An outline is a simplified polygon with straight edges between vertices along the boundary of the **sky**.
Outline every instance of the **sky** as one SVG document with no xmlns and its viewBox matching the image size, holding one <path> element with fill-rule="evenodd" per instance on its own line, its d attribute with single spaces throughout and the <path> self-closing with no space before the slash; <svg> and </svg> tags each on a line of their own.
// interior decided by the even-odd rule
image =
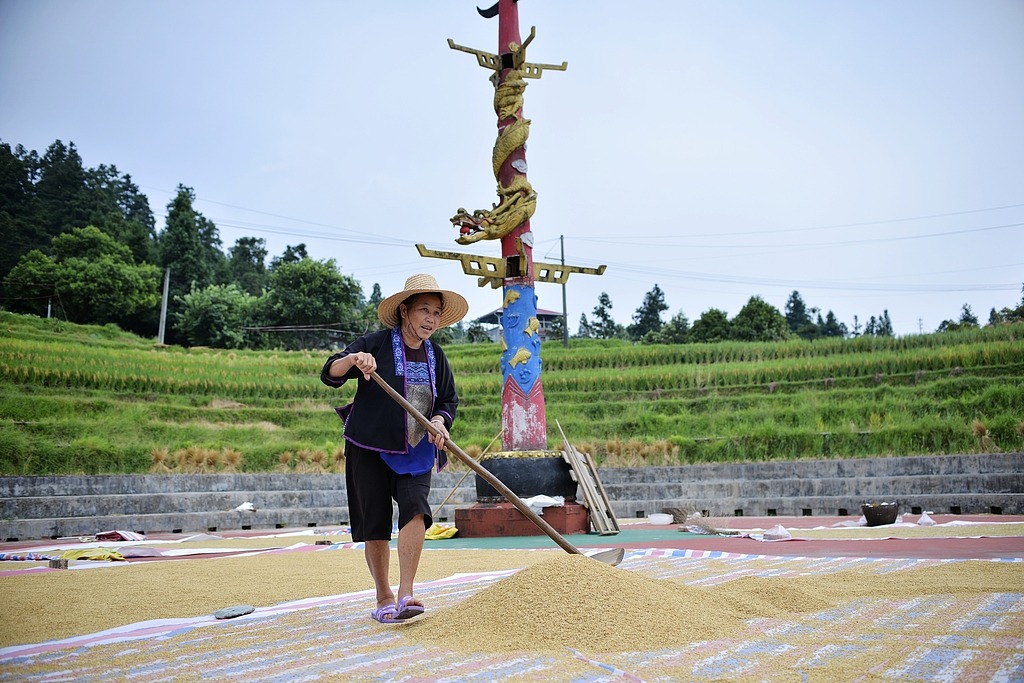
<svg viewBox="0 0 1024 683">
<path fill-rule="evenodd" d="M 521 37 L 536 27 L 528 62 L 569 66 L 527 82 L 523 115 L 532 121 L 527 149 L 528 177 L 539 197 L 532 223 L 535 261 L 581 266 L 608 266 L 603 276 L 572 274 L 564 291 L 570 332 L 607 292 L 616 321 L 627 326 L 655 284 L 664 292 L 667 319 L 681 311 L 692 322 L 712 307 L 734 316 L 755 295 L 783 311 L 791 292 L 852 328 L 887 310 L 897 335 L 932 332 L 968 304 L 983 324 L 992 310 L 1019 305 L 1024 281 L 1024 3 L 1020 0 L 618 0 L 520 0 Z M 425 271 L 469 299 L 471 320 L 501 307 L 501 291 L 478 287 L 457 261 L 421 257 L 415 247 L 500 257 L 499 241 L 458 246 L 450 219 L 458 208 L 487 209 L 498 200 L 490 163 L 496 131 L 489 71 L 447 42 L 496 53 L 498 19 L 483 19 L 469 0 L 379 2 L 234 0 L 0 0 L 0 140 L 42 153 L 57 139 L 75 144 L 86 166 L 114 165 L 148 196 L 160 231 L 178 184 L 194 189 L 196 209 L 218 226 L 225 251 L 243 236 L 264 238 L 271 258 L 302 242 L 314 260 L 334 259 L 340 272 L 359 281 L 368 297 L 376 282 L 385 296 L 401 290 L 407 275 Z M 562 312 L 562 286 L 537 283 L 538 308 Z"/>
</svg>

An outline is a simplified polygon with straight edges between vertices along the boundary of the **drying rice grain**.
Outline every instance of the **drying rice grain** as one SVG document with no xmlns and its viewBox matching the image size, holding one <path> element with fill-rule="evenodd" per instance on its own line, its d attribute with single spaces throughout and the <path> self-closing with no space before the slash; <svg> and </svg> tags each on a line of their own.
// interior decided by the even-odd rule
<svg viewBox="0 0 1024 683">
<path fill-rule="evenodd" d="M 741 629 L 745 621 L 756 618 L 795 619 L 798 615 L 822 611 L 858 599 L 897 599 L 938 594 L 960 597 L 993 592 L 1019 592 L 1024 584 L 1024 567 L 1008 563 L 958 562 L 883 576 L 867 570 L 850 570 L 827 575 L 785 579 L 745 577 L 712 587 L 697 588 L 666 580 L 659 580 L 597 562 L 579 555 L 562 555 L 521 571 L 481 591 L 453 607 L 432 613 L 404 632 L 410 638 L 464 652 L 540 651 L 570 648 L 586 652 L 626 652 L 676 648 L 695 642 L 724 638 Z"/>
<path fill-rule="evenodd" d="M 409 631 L 413 638 L 455 640 L 459 649 L 489 651 L 557 649 L 567 647 L 590 651 L 648 650 L 725 636 L 750 616 L 772 615 L 798 607 L 804 611 L 818 608 L 826 603 L 811 601 L 800 593 L 787 594 L 785 584 L 775 584 L 752 605 L 741 600 L 721 599 L 706 589 L 689 587 L 675 582 L 652 579 L 634 572 L 615 568 L 579 555 L 562 555 L 512 575 L 450 609 L 442 610 Z"/>
<path fill-rule="evenodd" d="M 959 600 L 991 593 L 1021 593 L 1024 585 L 1024 562 L 959 561 L 880 574 L 868 563 L 855 570 L 793 578 L 736 578 L 736 564 L 718 560 L 689 561 L 688 574 L 680 576 L 678 561 L 650 558 L 627 570 L 558 551 L 490 551 L 442 550 L 425 552 L 418 579 L 425 582 L 457 573 L 528 567 L 448 609 L 428 600 L 428 615 L 402 629 L 399 635 L 454 651 L 561 650 L 568 645 L 585 652 L 601 650 L 627 652 L 665 645 L 671 648 L 723 634 L 730 638 L 760 617 L 797 623 L 811 614 L 855 600 L 905 600 L 918 596 L 949 595 Z M 83 634 L 149 619 L 206 615 L 223 606 L 240 603 L 265 606 L 300 598 L 372 589 L 362 551 L 288 552 L 284 553 L 233 558 L 151 562 L 91 569 L 4 577 L 0 585 L 0 602 L 9 614 L 33 616 L 0 621 L 0 647 Z M 524 626 L 523 612 L 534 612 L 538 617 Z M 397 576 L 397 554 L 392 554 L 392 576 Z M 679 583 L 697 580 L 705 584 L 699 588 Z M 111 590 L 125 597 L 111 604 Z M 570 567 L 552 570 L 559 559 Z M 364 620 L 372 607 L 372 597 L 368 597 Z"/>
</svg>

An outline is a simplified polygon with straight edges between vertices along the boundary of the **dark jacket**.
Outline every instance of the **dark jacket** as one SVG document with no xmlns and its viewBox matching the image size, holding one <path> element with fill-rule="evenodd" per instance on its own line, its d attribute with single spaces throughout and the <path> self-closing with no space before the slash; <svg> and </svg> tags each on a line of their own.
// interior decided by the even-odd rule
<svg viewBox="0 0 1024 683">
<path fill-rule="evenodd" d="M 352 378 L 358 381 L 355 397 L 352 403 L 336 410 L 345 422 L 344 433 L 346 440 L 369 449 L 393 453 L 406 453 L 406 411 L 372 379 L 365 380 L 361 371 L 354 367 L 342 378 L 328 377 L 328 369 L 335 360 L 355 352 L 369 352 L 376 358 L 378 375 L 402 396 L 407 396 L 404 375 L 400 376 L 396 373 L 396 357 L 392 340 L 392 329 L 367 334 L 355 340 L 343 351 L 328 358 L 320 374 L 323 384 L 337 388 Z M 434 365 L 432 377 L 434 401 L 431 411 L 423 414 L 427 417 L 441 416 L 450 431 L 457 410 L 458 398 L 454 380 L 448 360 L 439 346 L 427 340 L 423 344 L 432 346 Z M 400 351 L 404 359 L 404 346 L 399 345 Z"/>
</svg>

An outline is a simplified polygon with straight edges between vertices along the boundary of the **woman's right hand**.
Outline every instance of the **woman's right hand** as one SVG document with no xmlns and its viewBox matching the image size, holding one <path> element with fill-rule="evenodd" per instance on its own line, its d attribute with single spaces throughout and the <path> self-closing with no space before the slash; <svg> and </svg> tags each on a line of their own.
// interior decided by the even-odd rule
<svg viewBox="0 0 1024 683">
<path fill-rule="evenodd" d="M 372 372 L 376 370 L 376 360 L 371 354 L 364 352 L 352 353 L 352 365 L 362 372 L 365 379 L 370 381 Z"/>
</svg>

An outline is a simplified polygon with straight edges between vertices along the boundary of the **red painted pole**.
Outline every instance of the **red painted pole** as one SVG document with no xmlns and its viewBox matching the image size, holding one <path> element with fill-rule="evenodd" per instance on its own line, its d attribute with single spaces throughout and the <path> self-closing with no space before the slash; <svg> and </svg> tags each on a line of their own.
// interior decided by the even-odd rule
<svg viewBox="0 0 1024 683">
<path fill-rule="evenodd" d="M 541 378 L 540 337 L 537 319 L 537 298 L 535 292 L 531 223 L 528 219 L 500 240 L 502 257 L 508 262 L 518 260 L 520 240 L 526 263 L 518 262 L 518 272 L 508 273 L 503 283 L 503 310 L 502 321 L 503 349 L 502 362 L 503 380 L 502 403 L 503 451 L 547 450 L 546 410 Z M 512 45 L 521 46 L 518 9 L 515 0 L 498 0 L 498 56 L 502 60 L 496 86 L 505 83 L 515 62 Z M 497 174 L 499 184 L 506 188 L 526 180 L 527 170 L 525 145 L 520 145 L 507 156 Z M 499 132 L 523 119 L 522 108 L 510 115 L 497 121 Z"/>
</svg>

